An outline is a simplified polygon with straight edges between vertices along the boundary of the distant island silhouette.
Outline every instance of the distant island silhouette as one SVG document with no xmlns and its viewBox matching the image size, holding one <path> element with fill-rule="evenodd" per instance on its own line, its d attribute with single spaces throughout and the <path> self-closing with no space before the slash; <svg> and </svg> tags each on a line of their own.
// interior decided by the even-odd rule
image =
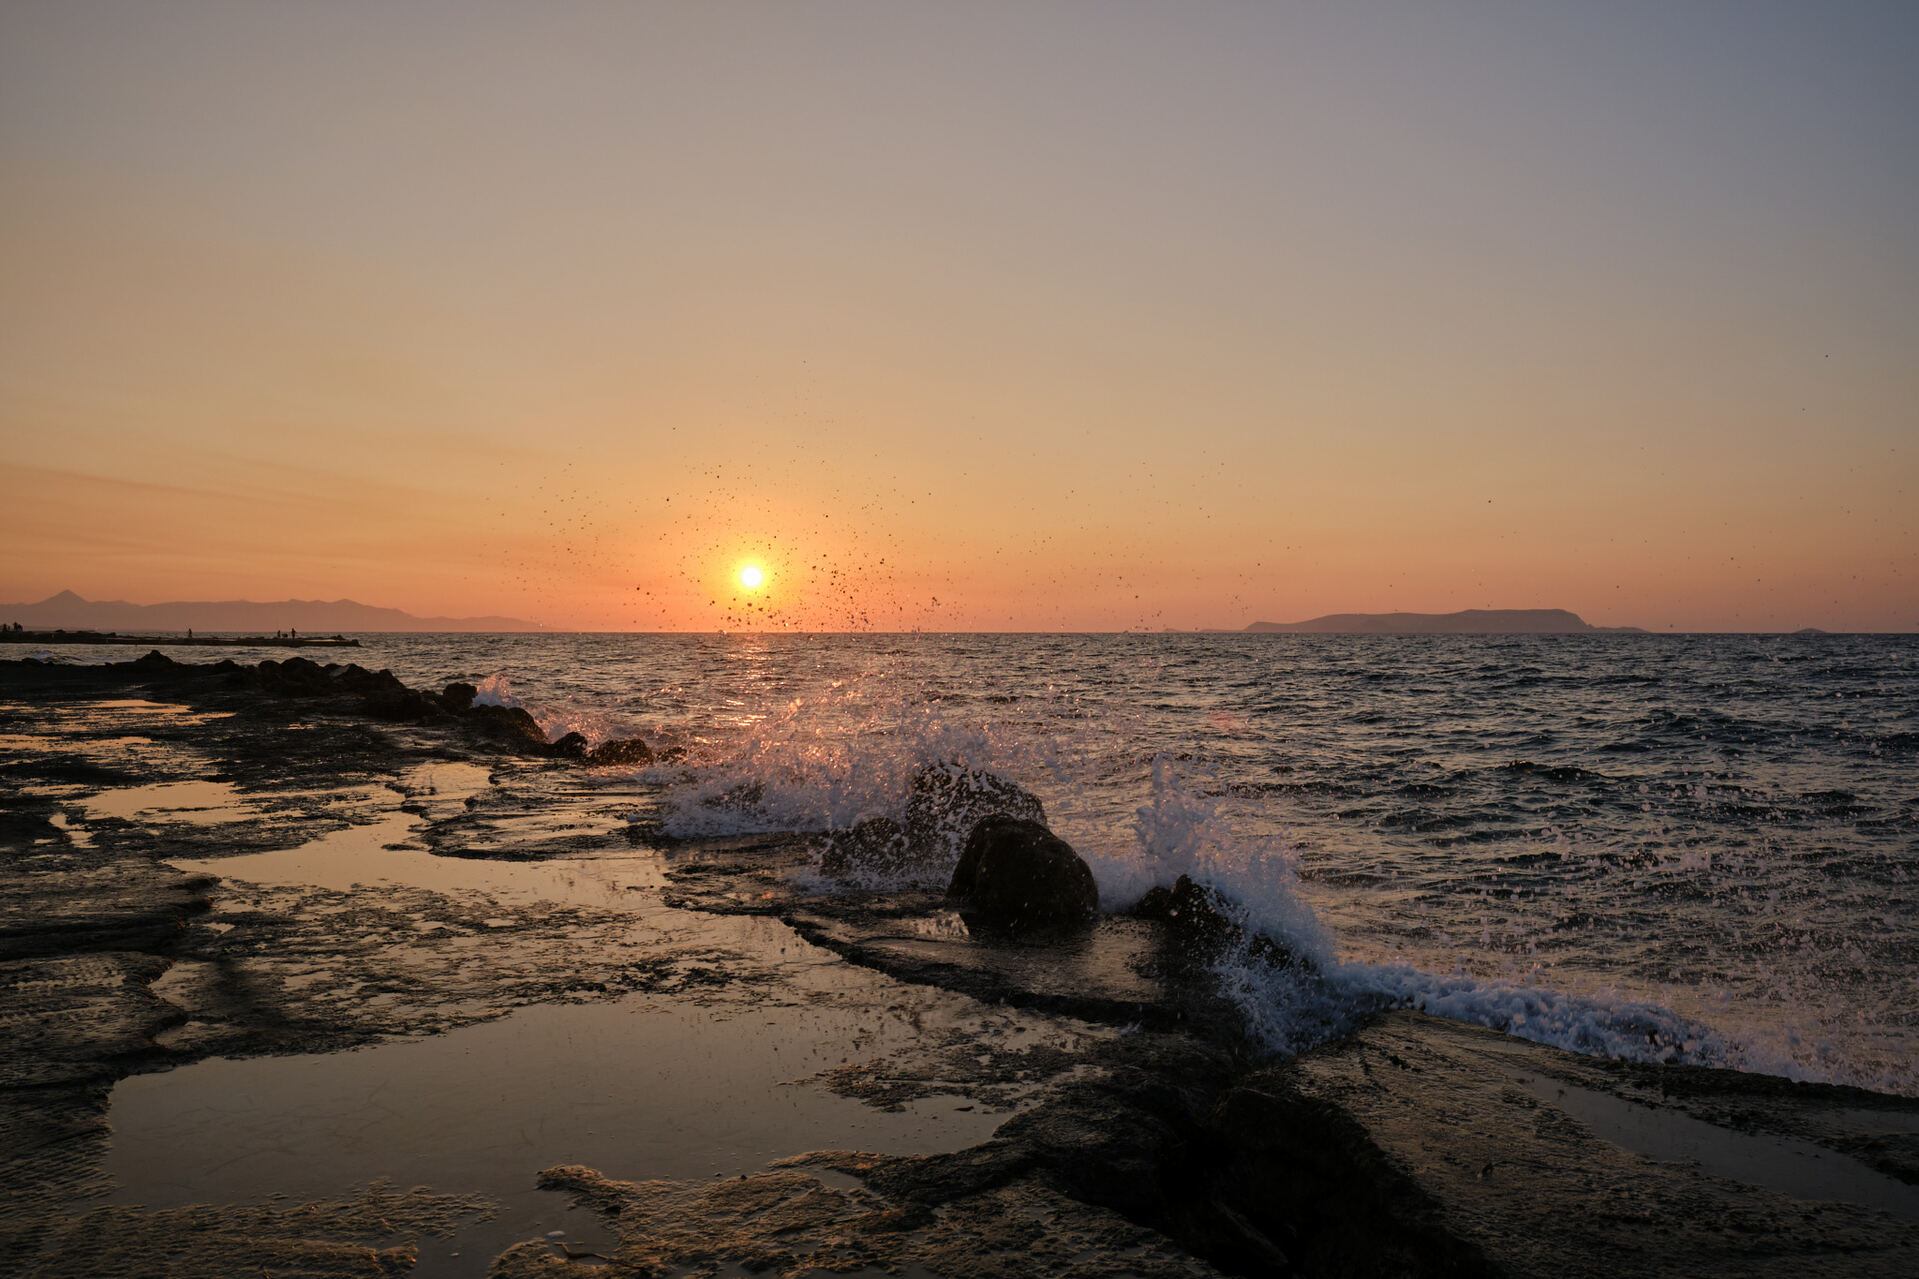
<svg viewBox="0 0 1919 1279">
<path fill-rule="evenodd" d="M 1243 628 L 1243 632 L 1254 633 L 1440 634 L 1649 634 L 1639 627 L 1598 627 L 1585 622 L 1578 614 L 1562 609 L 1528 609 L 1524 610 L 1470 609 L 1444 614 L 1401 612 L 1378 614 L 1356 613 L 1335 614 L 1293 623 L 1257 621 Z"/>
<path fill-rule="evenodd" d="M 267 633 L 290 630 L 318 633 L 351 632 L 525 632 L 547 630 L 534 621 L 502 616 L 460 617 L 419 617 L 398 609 L 365 605 L 349 599 L 334 600 L 171 602 L 143 605 L 122 601 L 90 601 L 69 590 L 35 603 L 0 604 L 0 624 L 20 623 L 33 630 L 65 629 Z"/>
</svg>

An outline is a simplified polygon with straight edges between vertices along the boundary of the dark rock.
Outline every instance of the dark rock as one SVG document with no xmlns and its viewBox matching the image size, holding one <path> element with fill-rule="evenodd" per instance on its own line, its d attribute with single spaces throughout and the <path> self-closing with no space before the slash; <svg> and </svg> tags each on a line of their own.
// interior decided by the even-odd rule
<svg viewBox="0 0 1919 1279">
<path fill-rule="evenodd" d="M 389 670 L 373 672 L 354 664 L 342 666 L 330 665 L 325 669 L 334 688 L 344 692 L 392 694 L 411 691 Z"/>
<path fill-rule="evenodd" d="M 1135 917 L 1161 921 L 1198 959 L 1215 959 L 1221 952 L 1244 943 L 1251 955 L 1275 966 L 1286 967 L 1298 961 L 1290 949 L 1262 933 L 1250 934 L 1233 915 L 1230 901 L 1217 889 L 1196 883 L 1188 876 L 1182 874 L 1171 888 L 1157 886 L 1147 892 L 1129 913 Z"/>
<path fill-rule="evenodd" d="M 587 756 L 587 739 L 579 732 L 569 732 L 549 745 L 550 753 L 558 757 L 584 760 Z"/>
<path fill-rule="evenodd" d="M 879 817 L 860 822 L 851 827 L 831 833 L 820 864 L 823 873 L 838 878 L 864 873 L 895 874 L 908 868 L 913 862 L 912 851 L 901 824 L 889 818 Z"/>
<path fill-rule="evenodd" d="M 281 661 L 265 660 L 257 668 L 261 687 L 270 692 L 285 696 L 303 697 L 325 695 L 336 691 L 332 679 L 320 665 L 306 658 L 294 657 Z"/>
<path fill-rule="evenodd" d="M 454 682 L 448 684 L 443 691 L 442 697 L 448 708 L 456 713 L 465 713 L 472 705 L 478 691 L 474 685 L 464 682 Z"/>
<path fill-rule="evenodd" d="M 1172 887 L 1157 886 L 1148 891 L 1129 912 L 1135 917 L 1163 921 L 1174 931 L 1201 941 L 1223 943 L 1236 939 L 1244 930 L 1227 912 L 1227 899 L 1216 889 L 1198 884 L 1182 873 Z"/>
<path fill-rule="evenodd" d="M 492 740 L 516 745 L 538 747 L 543 754 L 549 745 L 545 732 L 524 708 L 482 704 L 471 707 L 463 719 L 482 735 Z"/>
<path fill-rule="evenodd" d="M 1098 911 L 1098 889 L 1089 867 L 1071 847 L 1038 822 L 996 814 L 979 820 L 969 835 L 948 889 L 948 896 L 964 901 L 983 923 L 1013 930 L 1061 926 L 1086 921 Z"/>
<path fill-rule="evenodd" d="M 653 762 L 653 752 L 643 740 L 637 738 L 609 740 L 590 750 L 586 756 L 586 763 L 596 766 L 644 766 Z"/>
<path fill-rule="evenodd" d="M 912 775 L 903 823 L 887 818 L 872 818 L 831 834 L 820 867 L 826 874 L 837 877 L 876 873 L 890 876 L 912 871 L 937 883 L 957 856 L 974 826 L 986 816 L 997 815 L 1043 823 L 1044 812 L 1039 800 L 1018 786 L 996 775 L 949 760 L 923 765 Z"/>
<path fill-rule="evenodd" d="M 980 819 L 996 814 L 1043 824 L 1046 816 L 1040 801 L 1018 785 L 988 772 L 951 761 L 941 761 L 920 766 L 912 778 L 905 813 L 904 833 L 909 844 L 935 861 L 957 854 Z"/>
<path fill-rule="evenodd" d="M 371 717 L 394 722 L 419 722 L 432 718 L 444 717 L 445 712 L 436 699 L 414 690 L 400 689 L 376 689 L 365 693 L 361 703 L 363 711 Z"/>
</svg>

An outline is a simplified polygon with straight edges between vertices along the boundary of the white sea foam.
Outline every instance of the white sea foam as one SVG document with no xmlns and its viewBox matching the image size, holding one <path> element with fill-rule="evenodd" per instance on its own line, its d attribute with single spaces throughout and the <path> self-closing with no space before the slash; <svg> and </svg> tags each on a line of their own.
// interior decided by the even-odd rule
<svg viewBox="0 0 1919 1279">
<path fill-rule="evenodd" d="M 525 706 L 522 700 L 512 693 L 509 677 L 504 672 L 497 672 L 480 681 L 474 700 L 475 705 L 491 705 L 513 708 Z"/>
<path fill-rule="evenodd" d="M 1280 836 L 1245 831 L 1221 806 L 1219 785 L 1202 771 L 1188 775 L 1163 755 L 1151 761 L 1149 799 L 1134 810 L 1124 840 L 1075 842 L 1092 866 L 1107 910 L 1124 909 L 1155 884 L 1169 884 L 1182 874 L 1223 894 L 1225 908 L 1250 935 L 1263 933 L 1306 962 L 1278 968 L 1242 947 L 1216 967 L 1225 992 L 1241 1010 L 1253 1035 L 1275 1051 L 1296 1052 L 1348 1029 L 1367 1013 L 1385 1007 L 1412 1007 L 1583 1053 L 1647 1061 L 1747 1065 L 1740 1051 L 1709 1028 L 1655 1004 L 1612 993 L 1577 997 L 1526 984 L 1429 973 L 1407 966 L 1342 962 L 1334 935 L 1302 895 L 1294 849 Z M 913 772 L 927 762 L 946 759 L 1027 783 L 1051 781 L 1060 792 L 1073 785 L 1064 762 L 1074 754 L 1055 741 L 947 715 L 937 704 L 889 699 L 870 702 L 843 691 L 822 705 L 797 699 L 752 722 L 723 755 L 685 770 L 670 802 L 666 830 L 679 837 L 844 829 L 873 816 L 902 817 Z M 923 875 L 907 871 L 841 882 L 859 888 L 922 886 Z M 830 892 L 835 882 L 807 874 L 808 887 Z"/>
<path fill-rule="evenodd" d="M 1370 1011 L 1405 1006 L 1587 1055 L 1645 1062 L 1682 1063 L 1764 1071 L 1796 1078 L 1821 1077 L 1787 1055 L 1757 1043 L 1738 1043 L 1705 1024 L 1658 1004 L 1610 990 L 1572 994 L 1520 982 L 1427 972 L 1405 964 L 1371 964 L 1339 960 L 1334 936 L 1302 896 L 1292 848 L 1275 836 L 1245 836 L 1221 810 L 1215 797 L 1163 757 L 1152 764 L 1152 802 L 1140 808 L 1133 822 L 1140 858 L 1134 866 L 1109 867 L 1130 882 L 1168 883 L 1182 873 L 1224 894 L 1226 910 L 1251 934 L 1264 934 L 1307 963 L 1279 968 L 1241 944 L 1215 965 L 1223 990 L 1242 1012 L 1252 1036 L 1277 1052 L 1297 1052 L 1344 1032 Z"/>
<path fill-rule="evenodd" d="M 914 772 L 924 764 L 945 760 L 991 772 L 1027 786 L 1063 778 L 1056 749 L 1048 740 L 945 714 L 938 702 L 865 696 L 860 689 L 842 688 L 821 699 L 796 699 L 753 717 L 723 752 L 693 761 L 673 796 L 666 822 L 668 832 L 680 837 L 780 831 L 825 832 L 844 829 L 872 817 L 902 818 Z"/>
<path fill-rule="evenodd" d="M 1609 991 L 1574 996 L 1535 986 L 1456 975 L 1435 975 L 1403 965 L 1350 965 L 1334 978 L 1358 993 L 1374 995 L 1395 1006 L 1409 1007 L 1447 1018 L 1486 1026 L 1519 1037 L 1589 1055 L 1648 1062 L 1671 1062 L 1723 1066 L 1739 1064 L 1743 1053 L 1711 1028 L 1657 1004 Z"/>
<path fill-rule="evenodd" d="M 491 705 L 524 709 L 530 714 L 550 741 L 556 741 L 569 733 L 577 733 L 586 738 L 589 746 L 597 746 L 604 741 L 642 736 L 640 728 L 627 717 L 593 707 L 570 703 L 539 703 L 526 701 L 514 692 L 512 681 L 505 672 L 497 672 L 480 681 L 474 700 L 475 705 Z"/>
<path fill-rule="evenodd" d="M 1105 869 L 1103 896 L 1112 904 L 1129 904 L 1155 884 L 1169 884 L 1183 874 L 1224 894 L 1246 929 L 1263 933 L 1320 966 L 1334 960 L 1334 937 L 1300 895 L 1295 851 L 1282 837 L 1245 832 L 1220 808 L 1214 790 L 1178 773 L 1174 762 L 1161 755 L 1151 765 L 1151 800 L 1137 809 L 1130 824 L 1136 843 L 1136 856 L 1130 859 L 1102 858 L 1095 873 Z"/>
</svg>

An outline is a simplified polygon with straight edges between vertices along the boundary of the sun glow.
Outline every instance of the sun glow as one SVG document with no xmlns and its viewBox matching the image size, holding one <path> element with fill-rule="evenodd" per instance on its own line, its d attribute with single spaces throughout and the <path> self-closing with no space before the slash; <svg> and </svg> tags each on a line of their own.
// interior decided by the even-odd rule
<svg viewBox="0 0 1919 1279">
<path fill-rule="evenodd" d="M 738 570 L 738 580 L 741 586 L 748 590 L 756 590 L 761 587 L 765 580 L 765 572 L 758 564 L 747 564 Z"/>
</svg>

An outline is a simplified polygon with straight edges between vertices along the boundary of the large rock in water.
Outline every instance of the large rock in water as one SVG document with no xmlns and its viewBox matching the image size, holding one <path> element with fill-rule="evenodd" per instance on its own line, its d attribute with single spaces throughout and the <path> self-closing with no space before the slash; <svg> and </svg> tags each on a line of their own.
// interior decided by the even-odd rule
<svg viewBox="0 0 1919 1279">
<path fill-rule="evenodd" d="M 940 761 L 919 766 L 910 782 L 903 823 L 884 817 L 870 818 L 828 835 L 820 870 L 839 879 L 906 876 L 934 885 L 945 879 L 974 827 L 982 819 L 996 814 L 1044 823 L 1044 809 L 1037 798 L 1014 783 L 987 772 L 952 761 Z"/>
<path fill-rule="evenodd" d="M 473 705 L 464 718 L 479 734 L 496 742 L 505 743 L 543 754 L 549 753 L 550 744 L 544 731 L 524 708 L 487 704 Z"/>
<path fill-rule="evenodd" d="M 1183 873 L 1172 887 L 1157 886 L 1147 892 L 1129 913 L 1135 917 L 1161 921 L 1197 961 L 1212 962 L 1229 950 L 1244 944 L 1247 954 L 1278 968 L 1301 962 L 1289 948 L 1264 933 L 1250 932 L 1239 922 L 1229 900 L 1218 889 L 1198 883 Z"/>
<path fill-rule="evenodd" d="M 1068 844 L 1038 822 L 996 814 L 979 820 L 968 837 L 947 894 L 966 903 L 971 913 L 990 926 L 1014 930 L 1061 927 L 1089 920 L 1098 910 L 1098 888 L 1089 867 Z"/>
<path fill-rule="evenodd" d="M 997 814 L 1044 824 L 1046 815 L 1040 801 L 1018 785 L 996 775 L 952 761 L 941 761 L 920 766 L 913 776 L 904 815 L 904 832 L 907 843 L 930 859 L 946 859 L 958 854 L 980 819 Z"/>
<path fill-rule="evenodd" d="M 586 763 L 595 766 L 627 766 L 634 767 L 650 765 L 655 757 L 652 750 L 641 738 L 607 740 L 586 753 Z"/>
<path fill-rule="evenodd" d="M 842 879 L 865 875 L 893 876 L 912 869 L 918 864 L 900 823 L 885 817 L 876 817 L 831 833 L 821 859 L 820 868 L 825 874 Z"/>
</svg>

